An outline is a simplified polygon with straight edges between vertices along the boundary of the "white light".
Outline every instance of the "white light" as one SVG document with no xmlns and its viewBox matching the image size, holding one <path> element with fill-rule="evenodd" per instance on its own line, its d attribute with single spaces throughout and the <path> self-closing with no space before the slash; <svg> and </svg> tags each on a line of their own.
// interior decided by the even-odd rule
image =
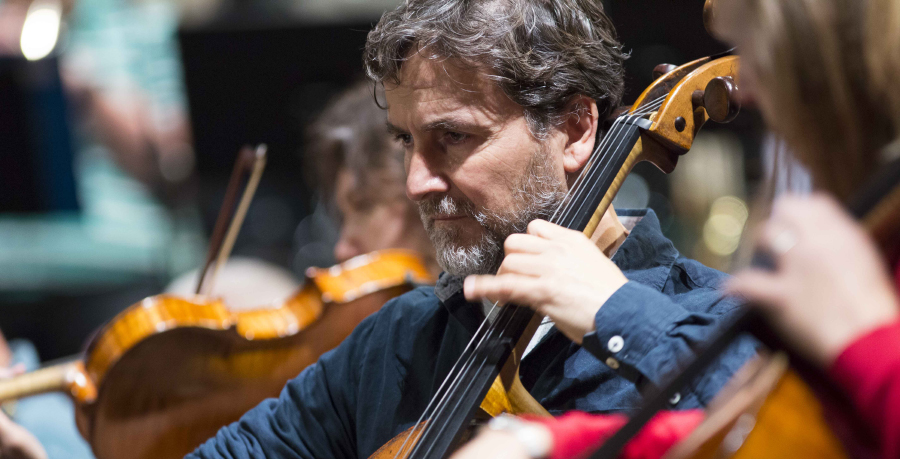
<svg viewBox="0 0 900 459">
<path fill-rule="evenodd" d="M 745 202 L 733 196 L 725 196 L 717 199 L 711 206 L 710 215 L 703 228 L 702 237 L 708 249 L 713 253 L 720 256 L 728 256 L 735 252 L 739 246 L 743 232 L 749 213 Z"/>
<path fill-rule="evenodd" d="M 22 30 L 20 41 L 21 50 L 25 58 L 32 61 L 44 58 L 53 50 L 56 45 L 59 34 L 61 17 L 61 4 L 57 1 L 44 1 L 38 0 L 30 5 Z"/>
</svg>

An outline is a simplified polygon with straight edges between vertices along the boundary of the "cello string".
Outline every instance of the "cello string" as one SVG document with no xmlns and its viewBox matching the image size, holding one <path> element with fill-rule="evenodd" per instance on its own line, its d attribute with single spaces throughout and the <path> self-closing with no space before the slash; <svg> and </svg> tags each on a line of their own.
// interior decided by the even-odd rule
<svg viewBox="0 0 900 459">
<path fill-rule="evenodd" d="M 632 120 L 636 116 L 641 117 L 650 113 L 655 110 L 657 110 L 668 96 L 664 95 L 655 99 L 654 100 L 643 105 L 637 110 L 635 112 L 620 116 L 617 120 L 626 119 Z M 596 186 L 597 183 L 596 178 L 597 173 L 591 170 L 590 179 L 586 181 Z M 607 161 L 603 164 L 603 169 L 598 173 L 602 175 L 607 172 L 607 167 L 611 166 L 611 162 Z M 565 212 L 567 213 L 571 213 L 570 206 Z M 574 205 L 574 200 L 568 204 Z M 589 174 L 581 174 L 585 176 Z"/>
<path fill-rule="evenodd" d="M 592 195 L 597 192 L 598 188 L 602 186 L 599 182 L 599 180 L 593 180 L 590 184 L 590 189 L 588 195 Z M 603 169 L 603 174 L 607 173 L 608 169 L 612 165 L 606 165 L 609 166 Z M 624 151 L 619 154 L 629 155 L 631 151 Z M 582 204 L 580 210 L 586 204 Z M 631 119 L 639 118 L 635 117 Z"/>
<path fill-rule="evenodd" d="M 658 108 L 668 95 L 664 95 L 642 105 L 639 109 L 632 113 L 627 113 L 618 117 L 614 122 L 608 134 L 604 136 L 604 140 L 608 139 L 610 134 L 617 123 L 627 116 L 638 115 L 646 115 Z M 557 214 L 561 212 L 565 213 L 569 212 L 572 204 L 573 200 L 569 200 L 555 212 L 552 218 L 556 218 Z M 575 186 L 581 185 L 579 184 L 586 179 L 587 174 L 580 174 Z M 604 147 L 604 141 L 595 149 L 595 153 L 600 149 Z M 595 156 L 592 152 L 591 160 L 595 160 Z"/>
<path fill-rule="evenodd" d="M 402 451 L 410 438 L 419 428 L 422 421 L 426 418 L 434 403 L 436 398 L 440 399 L 439 405 L 445 405 L 446 394 L 441 397 L 441 393 L 445 387 L 448 380 L 454 380 L 454 386 L 458 385 L 459 377 L 472 367 L 470 362 L 475 353 L 468 356 L 457 361 L 450 373 L 439 388 L 434 399 L 433 398 L 420 418 L 415 427 L 400 449 Z M 488 322 L 491 315 L 498 307 L 499 302 L 495 302 L 489 311 L 486 318 L 479 327 L 472 339 L 463 352 L 463 356 L 472 346 L 474 341 L 478 341 L 475 349 L 481 348 L 487 336 L 493 334 L 499 326 L 499 320 L 493 321 L 489 327 L 485 330 L 484 325 Z M 589 174 L 580 174 L 574 185 L 569 191 L 566 196 L 566 205 L 558 207 L 550 221 L 556 220 L 562 208 L 567 208 L 561 213 L 564 214 L 573 206 L 575 195 L 579 193 L 584 183 L 590 183 L 584 178 Z M 609 142 L 612 137 L 618 137 L 618 132 L 613 136 L 608 135 L 615 130 L 617 124 L 624 117 L 619 117 L 614 122 L 608 133 L 594 151 L 589 159 L 592 163 L 598 159 L 597 155 Z M 643 106 L 638 110 L 633 113 L 626 115 L 632 119 L 637 115 L 642 115 L 648 113 L 660 105 L 656 103 L 668 96 L 663 96 Z M 458 374 L 454 374 L 462 360 L 466 360 L 465 368 L 461 369 Z M 512 318 L 511 314 L 501 331 L 501 335 L 505 332 Z M 604 162 L 602 170 L 605 171 L 609 165 L 608 162 Z M 619 140 L 619 147 L 622 144 L 623 140 Z M 589 164 L 589 169 L 594 165 Z M 435 410 L 440 412 L 440 407 Z M 483 368 L 484 362 L 479 369 Z M 499 307 L 504 308 L 506 304 Z"/>
<path fill-rule="evenodd" d="M 563 213 L 567 212 L 572 202 L 574 195 L 578 194 L 586 179 L 586 177 L 598 160 L 598 156 L 602 156 L 601 151 L 604 151 L 606 146 L 611 140 L 617 132 L 617 129 L 621 123 L 621 117 L 617 117 L 612 124 L 608 132 L 592 152 L 589 158 L 589 162 L 584 171 L 585 173 L 580 174 L 572 188 L 572 193 L 567 193 L 567 197 L 562 206 L 558 207 L 551 217 L 549 221 L 554 221 L 561 212 Z"/>
</svg>

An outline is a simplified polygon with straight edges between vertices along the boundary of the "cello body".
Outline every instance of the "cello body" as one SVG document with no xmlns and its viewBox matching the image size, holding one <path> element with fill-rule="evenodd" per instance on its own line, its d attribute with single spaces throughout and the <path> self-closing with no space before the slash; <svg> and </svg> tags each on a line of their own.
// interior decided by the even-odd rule
<svg viewBox="0 0 900 459">
<path fill-rule="evenodd" d="M 76 404 L 76 424 L 98 459 L 181 458 L 267 397 L 276 397 L 288 381 L 349 335 L 357 324 L 389 300 L 417 286 L 434 281 L 421 258 L 407 251 L 387 250 L 357 257 L 330 269 L 312 269 L 303 288 L 280 306 L 231 313 L 222 300 L 202 297 L 184 298 L 166 295 L 152 296 L 126 309 L 100 330 L 87 346 L 83 361 L 36 371 L 0 383 L 0 400 L 62 389 L 69 392 Z"/>
</svg>

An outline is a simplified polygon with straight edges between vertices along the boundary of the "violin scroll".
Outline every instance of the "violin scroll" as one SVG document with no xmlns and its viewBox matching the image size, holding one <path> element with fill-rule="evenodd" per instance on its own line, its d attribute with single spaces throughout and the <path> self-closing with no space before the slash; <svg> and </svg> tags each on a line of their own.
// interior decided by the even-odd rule
<svg viewBox="0 0 900 459">
<path fill-rule="evenodd" d="M 654 67 L 652 74 L 654 80 L 657 80 L 663 76 L 670 73 L 679 67 L 673 64 L 662 63 Z"/>
<path fill-rule="evenodd" d="M 632 109 L 633 113 L 653 108 L 649 116 L 652 126 L 641 135 L 641 160 L 647 160 L 666 173 L 671 172 L 677 163 L 677 158 L 690 150 L 696 135 L 708 119 L 725 123 L 734 119 L 740 108 L 737 95 L 738 56 L 727 56 L 715 58 L 703 58 L 680 66 L 659 78 L 639 96 Z"/>
</svg>

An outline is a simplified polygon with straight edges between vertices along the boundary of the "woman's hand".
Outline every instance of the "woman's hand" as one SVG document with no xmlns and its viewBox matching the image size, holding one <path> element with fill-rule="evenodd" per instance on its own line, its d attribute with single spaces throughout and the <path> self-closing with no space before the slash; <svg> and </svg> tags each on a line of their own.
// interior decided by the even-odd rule
<svg viewBox="0 0 900 459">
<path fill-rule="evenodd" d="M 508 459 L 531 459 L 525 448 L 516 438 L 513 434 L 508 432 L 494 431 L 488 430 L 478 434 L 472 441 L 467 443 L 454 454 L 450 459 L 480 459 L 485 458 Z"/>
<path fill-rule="evenodd" d="M 46 452 L 38 440 L 29 431 L 15 423 L 4 414 L 0 412 L 0 458 L 7 459 L 47 459 Z"/>
<path fill-rule="evenodd" d="M 614 292 L 627 282 L 623 273 L 584 234 L 541 220 L 530 222 L 526 234 L 514 234 L 505 239 L 505 258 L 497 275 L 473 275 L 466 278 L 464 288 L 466 298 L 471 301 L 486 298 L 490 300 L 530 307 L 539 313 L 550 317 L 564 334 L 574 342 L 580 344 L 584 335 L 595 328 L 594 317 L 601 307 Z"/>
<path fill-rule="evenodd" d="M 47 459 L 46 452 L 38 440 L 29 431 L 15 423 L 0 411 L 0 458 L 5 459 Z M 24 372 L 24 366 L 19 364 L 12 367 L 0 368 L 0 379 L 5 379 L 16 376 Z"/>
<path fill-rule="evenodd" d="M 822 365 L 828 365 L 853 341 L 873 329 L 898 320 L 898 302 L 896 290 L 889 277 L 886 264 L 862 228 L 833 199 L 820 195 L 807 198 L 789 197 L 776 201 L 771 219 L 761 228 L 759 247 L 772 255 L 776 265 L 775 272 L 752 269 L 737 275 L 725 287 L 730 293 L 741 295 L 763 308 L 799 350 Z"/>
<path fill-rule="evenodd" d="M 509 459 L 530 459 L 549 456 L 553 443 L 553 438 L 549 429 L 539 423 L 520 418 L 505 415 L 501 415 L 488 423 L 473 440 L 467 443 L 454 454 L 450 459 L 477 459 L 486 458 Z"/>
</svg>

